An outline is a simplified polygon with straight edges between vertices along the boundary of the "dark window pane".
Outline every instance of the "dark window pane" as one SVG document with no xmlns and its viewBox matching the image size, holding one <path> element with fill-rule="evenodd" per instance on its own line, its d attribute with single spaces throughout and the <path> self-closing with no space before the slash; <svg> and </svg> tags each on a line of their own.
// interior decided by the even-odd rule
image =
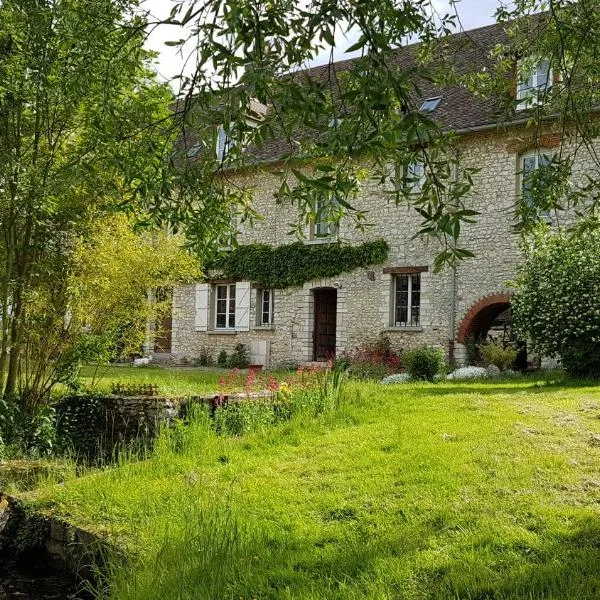
<svg viewBox="0 0 600 600">
<path fill-rule="evenodd" d="M 408 316 L 408 275 L 400 275 L 396 277 L 396 299 L 395 324 L 406 324 Z"/>
</svg>

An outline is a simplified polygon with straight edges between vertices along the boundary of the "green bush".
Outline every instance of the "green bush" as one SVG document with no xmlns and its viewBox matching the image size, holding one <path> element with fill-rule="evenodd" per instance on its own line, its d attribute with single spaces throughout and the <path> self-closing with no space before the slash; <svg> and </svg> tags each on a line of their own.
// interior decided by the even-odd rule
<svg viewBox="0 0 600 600">
<path fill-rule="evenodd" d="M 227 366 L 230 368 L 236 368 L 241 369 L 247 367 L 249 363 L 249 350 L 247 345 L 242 343 L 238 343 L 232 353 L 227 360 Z"/>
<path fill-rule="evenodd" d="M 595 350 L 590 348 L 589 344 L 584 342 L 580 343 L 573 342 L 570 346 L 564 347 L 561 353 L 561 358 L 562 364 L 565 369 L 572 377 L 583 378 L 591 377 L 596 379 L 600 378 L 600 345 L 596 344 Z"/>
<path fill-rule="evenodd" d="M 423 347 L 414 349 L 405 353 L 402 358 L 403 363 L 412 379 L 421 380 L 434 381 L 435 376 L 442 372 L 444 365 L 444 351 L 439 348 Z"/>
<path fill-rule="evenodd" d="M 521 338 L 529 340 L 534 350 L 545 356 L 560 356 L 567 373 L 577 377 L 600 377 L 600 253 L 600 228 L 592 221 L 587 228 L 575 235 L 545 228 L 537 231 L 526 250 L 526 260 L 520 268 L 515 285 L 517 292 L 511 303 L 513 322 Z"/>
<path fill-rule="evenodd" d="M 209 367 L 213 365 L 214 361 L 212 355 L 210 351 L 207 347 L 203 347 L 200 349 L 200 353 L 192 362 L 192 366 L 200 366 Z"/>
<path fill-rule="evenodd" d="M 56 440 L 56 417 L 54 407 L 44 404 L 37 405 L 32 411 L 24 411 L 21 402 L 14 398 L 0 398 L 0 439 L 3 446 L 13 448 L 19 453 L 24 453 L 35 456 L 46 455 L 51 455 L 54 451 Z"/>
<path fill-rule="evenodd" d="M 217 365 L 222 368 L 227 368 L 228 366 L 228 356 L 227 352 L 223 348 L 220 352 L 217 359 Z"/>
<path fill-rule="evenodd" d="M 479 351 L 484 361 L 485 361 L 489 364 L 497 366 L 502 371 L 503 371 L 512 367 L 517 357 L 517 350 L 511 347 L 507 347 L 495 342 L 487 342 L 479 345 Z"/>
</svg>

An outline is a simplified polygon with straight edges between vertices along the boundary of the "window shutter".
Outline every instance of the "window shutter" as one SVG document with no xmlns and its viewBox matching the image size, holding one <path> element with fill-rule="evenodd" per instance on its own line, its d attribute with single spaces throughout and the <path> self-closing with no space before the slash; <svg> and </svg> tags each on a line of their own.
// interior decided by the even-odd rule
<svg viewBox="0 0 600 600">
<path fill-rule="evenodd" d="M 250 327 L 250 297 L 251 285 L 249 281 L 243 282 L 236 282 L 236 295 L 235 300 L 236 304 L 235 311 L 235 328 L 238 330 L 248 331 Z"/>
<path fill-rule="evenodd" d="M 209 284 L 205 283 L 200 283 L 195 285 L 195 331 L 207 331 L 209 318 Z"/>
</svg>

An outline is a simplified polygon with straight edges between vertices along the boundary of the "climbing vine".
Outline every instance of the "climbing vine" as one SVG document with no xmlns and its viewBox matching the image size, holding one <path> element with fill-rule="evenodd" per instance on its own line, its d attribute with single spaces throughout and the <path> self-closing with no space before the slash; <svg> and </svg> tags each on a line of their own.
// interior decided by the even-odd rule
<svg viewBox="0 0 600 600">
<path fill-rule="evenodd" d="M 209 270 L 215 271 L 227 278 L 252 281 L 269 288 L 283 288 L 302 285 L 310 280 L 334 276 L 360 268 L 385 262 L 388 256 L 389 246 L 383 239 L 355 246 L 343 245 L 338 243 L 306 245 L 300 242 L 274 247 L 262 244 L 253 244 L 240 246 L 221 256 L 209 266 Z"/>
</svg>

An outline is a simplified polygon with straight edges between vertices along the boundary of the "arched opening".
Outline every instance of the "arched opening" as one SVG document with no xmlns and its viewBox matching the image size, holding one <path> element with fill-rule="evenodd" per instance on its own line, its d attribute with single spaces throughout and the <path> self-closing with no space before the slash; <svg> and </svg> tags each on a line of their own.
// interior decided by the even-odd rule
<svg viewBox="0 0 600 600">
<path fill-rule="evenodd" d="M 527 354 L 526 343 L 518 339 L 513 330 L 512 325 L 510 302 L 512 297 L 508 294 L 495 294 L 480 299 L 467 313 L 461 322 L 457 336 L 457 342 L 464 345 L 467 351 L 467 359 L 471 362 L 476 362 L 478 358 L 476 347 L 484 341 L 494 341 L 505 346 L 510 345 L 518 350 L 515 368 L 523 370 L 527 368 Z"/>
</svg>

